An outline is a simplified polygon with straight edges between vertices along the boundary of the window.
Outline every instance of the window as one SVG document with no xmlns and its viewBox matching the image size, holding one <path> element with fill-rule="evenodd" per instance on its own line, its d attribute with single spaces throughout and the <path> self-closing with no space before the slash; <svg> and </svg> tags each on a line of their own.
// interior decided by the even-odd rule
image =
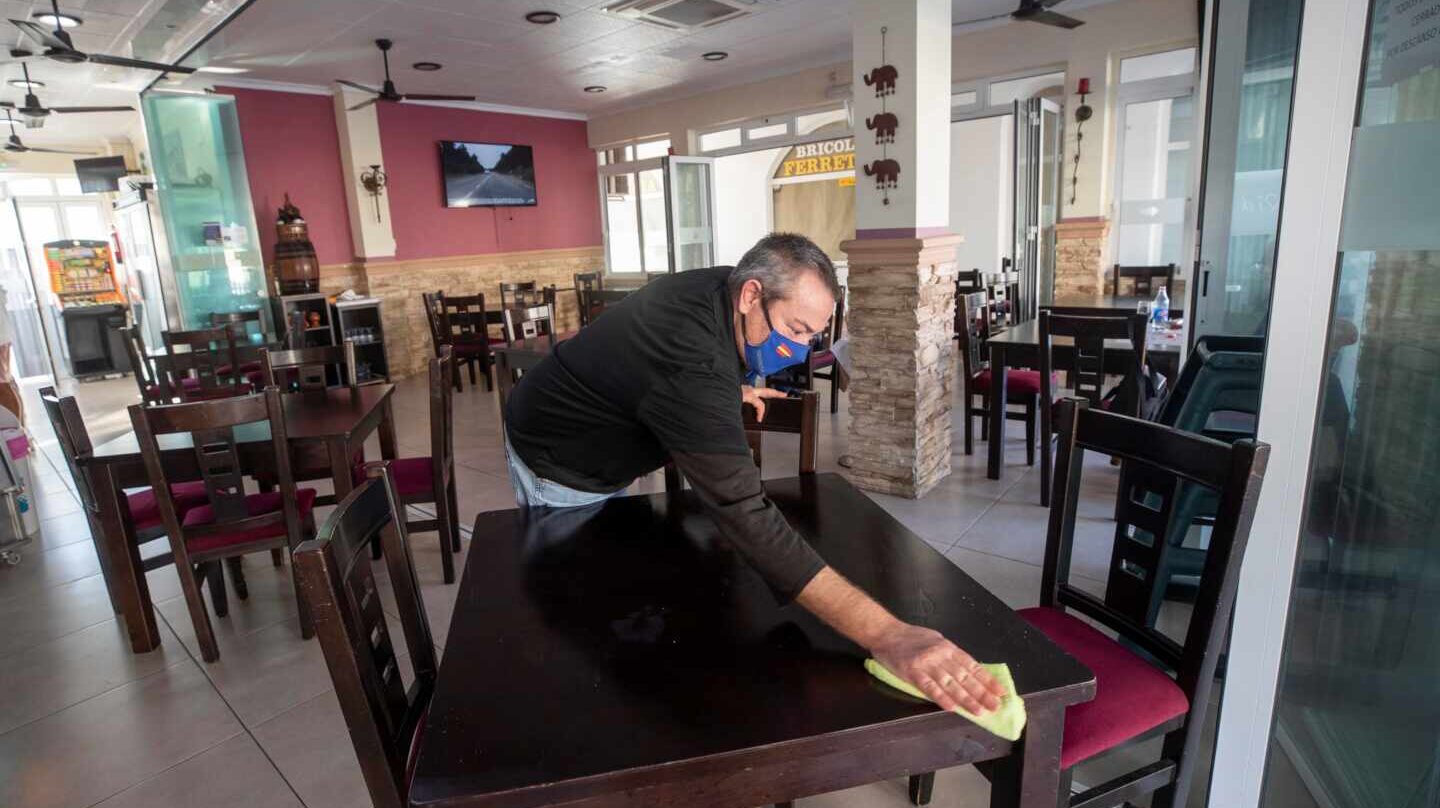
<svg viewBox="0 0 1440 808">
<path fill-rule="evenodd" d="M 1191 136 L 1194 129 L 1193 97 L 1187 96 L 1125 103 L 1122 110 L 1117 183 L 1118 249 L 1115 262 L 1127 266 L 1151 266 L 1182 263 L 1192 154 Z"/>
<path fill-rule="evenodd" d="M 78 177 L 62 177 L 55 177 L 56 195 L 63 196 L 78 196 L 83 194 Z"/>
<path fill-rule="evenodd" d="M 741 144 L 741 130 L 737 127 L 734 128 L 701 134 L 699 138 L 699 147 L 701 151 L 713 151 L 737 147 Z"/>
<path fill-rule="evenodd" d="M 52 182 L 46 178 L 23 178 L 7 181 L 6 186 L 9 194 L 13 196 L 54 196 Z"/>
<path fill-rule="evenodd" d="M 978 92 L 974 90 L 964 90 L 953 93 L 951 99 L 951 108 L 958 108 L 974 106 L 978 101 Z"/>
<path fill-rule="evenodd" d="M 1191 74 L 1195 71 L 1197 49 L 1193 47 L 1180 49 L 1122 59 L 1120 66 L 1120 83 L 1125 84 L 1159 78 Z"/>
<path fill-rule="evenodd" d="M 747 139 L 752 140 L 771 138 L 781 136 L 788 133 L 788 123 L 783 122 L 776 124 L 771 124 L 759 127 L 748 129 L 746 133 Z"/>
<path fill-rule="evenodd" d="M 636 144 L 634 148 L 634 156 L 636 160 L 641 160 L 669 155 L 671 144 L 669 137 Z"/>
</svg>

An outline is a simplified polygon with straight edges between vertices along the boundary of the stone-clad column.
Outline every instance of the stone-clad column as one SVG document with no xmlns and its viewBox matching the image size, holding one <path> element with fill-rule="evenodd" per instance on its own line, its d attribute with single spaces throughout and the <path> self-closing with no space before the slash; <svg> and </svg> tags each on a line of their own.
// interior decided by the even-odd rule
<svg viewBox="0 0 1440 808">
<path fill-rule="evenodd" d="M 858 0 L 853 14 L 857 238 L 842 245 L 849 260 L 849 304 L 846 321 L 852 356 L 850 394 L 849 478 L 864 489 L 910 497 L 923 496 L 950 472 L 952 395 L 955 379 L 953 320 L 956 236 L 949 233 L 951 39 L 950 0 Z"/>
<path fill-rule="evenodd" d="M 845 324 L 852 346 L 849 395 L 850 399 L 849 478 L 863 489 L 915 498 L 925 494 L 950 472 L 952 417 L 956 356 L 953 339 L 955 251 L 962 238 L 952 235 L 917 239 L 857 239 L 843 244 L 850 261 L 850 303 Z"/>
</svg>

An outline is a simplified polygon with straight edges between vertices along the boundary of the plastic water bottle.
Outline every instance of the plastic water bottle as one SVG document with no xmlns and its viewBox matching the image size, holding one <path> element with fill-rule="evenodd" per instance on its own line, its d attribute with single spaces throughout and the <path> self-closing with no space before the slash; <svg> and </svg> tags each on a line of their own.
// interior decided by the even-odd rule
<svg viewBox="0 0 1440 808">
<path fill-rule="evenodd" d="M 1153 327 L 1158 328 L 1164 328 L 1168 327 L 1169 317 L 1169 307 L 1170 303 L 1167 288 L 1163 285 L 1158 292 L 1153 303 L 1151 313 Z"/>
</svg>

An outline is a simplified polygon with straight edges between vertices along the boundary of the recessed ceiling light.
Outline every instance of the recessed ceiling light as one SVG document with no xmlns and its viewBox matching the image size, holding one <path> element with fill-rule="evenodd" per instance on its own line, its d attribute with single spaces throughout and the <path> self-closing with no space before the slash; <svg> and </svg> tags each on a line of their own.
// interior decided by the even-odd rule
<svg viewBox="0 0 1440 808">
<path fill-rule="evenodd" d="M 26 88 L 45 87 L 45 82 L 34 80 L 28 80 L 21 78 L 19 79 L 10 79 L 7 83 L 11 86 L 19 88 Z"/>
<path fill-rule="evenodd" d="M 558 21 L 562 16 L 557 12 L 541 10 L 542 11 L 534 11 L 526 14 L 525 19 L 529 22 L 540 25 L 547 25 Z"/>
<path fill-rule="evenodd" d="M 429 72 L 439 71 L 443 66 L 439 63 L 431 61 L 421 61 L 413 64 L 412 68 L 418 71 Z"/>
<path fill-rule="evenodd" d="M 248 69 L 242 68 L 218 66 L 206 66 L 197 68 L 197 72 L 216 74 L 240 74 L 248 72 Z"/>
<path fill-rule="evenodd" d="M 720 61 L 725 59 L 729 56 L 728 52 L 720 51 L 713 51 L 702 54 L 701 58 L 708 61 Z"/>
<path fill-rule="evenodd" d="M 600 85 L 591 85 L 583 88 L 583 91 L 587 93 L 602 93 L 606 91 L 607 87 Z"/>
<path fill-rule="evenodd" d="M 33 14 L 33 19 L 43 24 L 63 29 L 74 28 L 83 24 L 83 20 L 72 15 L 66 14 L 61 14 L 57 15 L 52 12 L 41 12 Z"/>
</svg>

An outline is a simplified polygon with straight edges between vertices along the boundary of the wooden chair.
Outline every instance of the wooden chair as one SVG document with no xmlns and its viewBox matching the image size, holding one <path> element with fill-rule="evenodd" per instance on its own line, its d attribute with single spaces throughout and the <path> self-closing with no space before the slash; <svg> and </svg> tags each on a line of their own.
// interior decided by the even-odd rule
<svg viewBox="0 0 1440 808">
<path fill-rule="evenodd" d="M 1115 263 L 1112 273 L 1112 295 L 1121 296 L 1121 279 L 1128 278 L 1133 281 L 1132 295 L 1139 297 L 1151 297 L 1159 291 L 1155 280 L 1162 277 L 1165 288 L 1173 288 L 1174 277 L 1176 273 L 1176 264 L 1172 263 L 1164 266 L 1125 266 Z"/>
<path fill-rule="evenodd" d="M 815 473 L 816 467 L 818 424 L 818 393 L 814 391 L 804 391 L 797 396 L 781 399 L 767 399 L 765 403 L 765 415 L 762 421 L 756 421 L 754 408 L 742 406 L 746 436 L 757 468 L 762 466 L 762 434 L 769 432 L 800 435 L 799 474 Z"/>
<path fill-rule="evenodd" d="M 1039 326 L 1041 454 L 1041 505 L 1049 505 L 1051 491 L 1052 448 L 1055 372 L 1061 370 L 1067 373 L 1072 392 L 1099 409 L 1105 392 L 1107 340 L 1127 340 L 1135 358 L 1121 383 L 1133 390 L 1141 381 L 1141 369 L 1144 363 L 1147 318 L 1144 314 L 1121 312 L 1105 316 L 1086 316 L 1065 314 L 1055 310 L 1042 310 L 1039 314 Z M 1073 342 L 1067 367 L 1056 367 L 1053 337 L 1069 337 Z M 1136 401 L 1126 405 L 1126 414 L 1133 412 Z"/>
<path fill-rule="evenodd" d="M 164 406 L 132 405 L 129 412 L 152 489 L 160 493 L 157 504 L 204 660 L 211 663 L 219 658 L 219 648 L 199 590 L 200 579 L 209 577 L 217 613 L 224 613 L 221 560 L 263 550 L 294 548 L 314 534 L 313 509 L 317 492 L 309 488 L 296 488 L 291 473 L 288 441 L 279 391 L 271 386 L 261 394 Z M 189 432 L 208 501 L 182 513 L 175 500 L 158 443 L 158 436 Z M 278 490 L 246 495 L 235 435 L 236 427 L 268 421 L 271 438 L 271 453 Z M 300 616 L 302 636 L 308 638 L 313 634 L 310 617 L 301 603 Z"/>
<path fill-rule="evenodd" d="M 263 347 L 252 342 L 249 324 L 255 322 L 257 331 L 263 337 L 264 333 L 260 310 L 228 312 L 217 312 L 210 315 L 211 325 L 228 328 L 233 353 L 241 374 L 257 388 L 263 387 L 264 382 L 260 372 L 262 368 L 259 353 Z M 229 368 L 222 368 L 222 373 L 230 373 Z"/>
<path fill-rule="evenodd" d="M 499 284 L 501 309 L 507 309 L 519 305 L 517 297 L 523 294 L 528 294 L 536 292 L 538 284 L 534 281 L 512 283 L 503 282 Z"/>
<path fill-rule="evenodd" d="M 990 316 L 991 326 L 997 329 L 1010 327 L 1022 321 L 1019 305 L 1019 273 L 1010 270 L 1010 259 L 1003 259 L 1001 272 L 995 273 L 987 273 L 983 275 L 982 289 L 987 293 L 991 308 Z"/>
<path fill-rule="evenodd" d="M 1020 615 L 1097 675 L 1096 699 L 1067 709 L 1061 758 L 1061 795 L 1069 795 L 1074 765 L 1131 743 L 1162 736 L 1160 758 L 1068 798 L 1068 806 L 1116 806 L 1133 804 L 1151 793 L 1151 808 L 1183 808 L 1198 761 L 1205 756 L 1202 733 L 1218 661 L 1224 648 L 1240 571 L 1269 454 L 1269 445 L 1246 439 L 1229 445 L 1160 425 L 1094 409 L 1081 399 L 1061 401 L 1056 419 L 1060 431 L 1055 504 L 1050 513 L 1039 606 L 1020 610 Z M 1130 498 L 1131 506 L 1117 513 L 1112 555 L 1103 598 L 1071 584 L 1071 560 L 1086 450 L 1122 457 L 1125 464 L 1143 465 L 1216 492 L 1220 504 L 1197 595 L 1183 642 L 1177 642 L 1146 624 L 1146 617 L 1164 546 L 1153 540 L 1161 529 L 1154 511 Z M 912 793 L 928 791 L 925 774 L 912 779 Z M 1115 639 L 1076 617 L 1077 613 L 1119 637 Z"/>
<path fill-rule="evenodd" d="M 829 381 L 831 387 L 830 400 L 830 410 L 832 414 L 838 412 L 838 397 L 842 389 L 848 387 L 848 377 L 836 361 L 832 348 L 835 342 L 843 337 L 845 306 L 845 289 L 842 285 L 840 295 L 830 322 L 812 343 L 810 350 L 807 354 L 804 375 L 805 389 L 814 390 L 814 380 L 818 378 Z"/>
<path fill-rule="evenodd" d="M 316 538 L 306 542 L 294 552 L 295 571 L 301 586 L 301 596 L 313 618 L 330 674 L 371 799 L 376 808 L 406 808 L 416 738 L 422 730 L 434 691 L 438 667 L 432 637 L 400 512 L 403 507 L 382 462 L 366 466 L 367 480 L 348 495 L 325 521 Z M 364 548 L 378 540 L 384 547 L 383 554 L 413 672 L 413 682 L 405 686 L 377 588 L 372 559 Z"/>
<path fill-rule="evenodd" d="M 573 278 L 579 312 L 579 323 L 582 328 L 588 325 L 605 310 L 606 306 L 603 300 L 599 299 L 596 293 L 603 291 L 603 274 L 599 272 L 576 273 Z"/>
<path fill-rule="evenodd" d="M 174 403 L 175 395 L 169 384 L 169 375 L 157 373 L 157 368 L 144 343 L 142 333 L 138 325 L 120 329 L 142 402 L 148 404 Z"/>
<path fill-rule="evenodd" d="M 60 397 L 53 387 L 40 387 L 39 395 L 74 483 L 92 538 L 97 544 L 97 555 L 103 560 L 107 558 L 106 550 L 98 545 L 104 532 L 98 522 L 99 508 L 88 474 L 83 464 L 93 452 L 93 445 L 75 397 Z M 166 536 L 160 515 L 158 503 L 152 489 L 144 488 L 126 494 L 127 515 L 126 528 L 137 545 L 143 545 Z M 194 508 L 209 503 L 203 482 L 180 482 L 170 488 L 175 505 L 183 514 Z M 143 558 L 141 564 L 145 572 L 171 564 L 173 559 L 169 552 Z M 231 569 L 238 596 L 243 599 L 247 594 L 244 577 L 237 562 Z M 102 569 L 108 592 L 110 588 L 109 569 Z M 218 604 L 224 603 L 223 592 L 220 598 L 212 597 Z M 116 603 L 114 593 L 110 592 L 112 606 Z M 224 583 L 211 579 L 211 586 Z"/>
<path fill-rule="evenodd" d="M 507 345 L 511 345 L 520 340 L 546 337 L 553 346 L 555 335 L 555 307 L 552 295 L 546 295 L 533 299 L 523 294 L 518 296 L 518 305 L 502 310 L 504 336 Z"/>
<path fill-rule="evenodd" d="M 353 341 L 346 339 L 341 346 L 326 346 L 273 351 L 261 348 L 260 355 L 265 386 L 275 386 L 284 391 L 305 391 L 322 390 L 331 386 L 331 379 L 335 379 L 339 386 L 353 388 L 357 386 L 355 354 Z"/>
<path fill-rule="evenodd" d="M 461 364 L 467 367 L 472 385 L 477 384 L 476 367 L 485 378 L 487 390 L 495 389 L 492 374 L 494 359 L 491 347 L 496 344 L 504 344 L 504 339 L 491 336 L 491 326 L 502 325 L 501 313 L 487 311 L 485 295 L 481 294 L 459 296 L 440 293 L 438 299 L 440 310 L 440 326 L 446 337 L 446 343 L 452 347 L 456 389 L 460 391 L 459 374 Z M 437 347 L 436 358 L 440 355 Z"/>
<path fill-rule="evenodd" d="M 960 332 L 960 339 L 962 399 L 965 403 L 964 424 L 964 450 L 966 455 L 973 455 L 973 421 L 976 416 L 981 419 L 982 439 L 988 439 L 988 419 L 992 371 L 984 357 L 983 342 L 990 334 L 988 294 L 982 291 L 960 296 L 958 300 L 965 326 Z M 1040 371 L 1006 368 L 1006 419 L 1025 422 L 1027 465 L 1035 465 L 1036 416 L 1040 392 Z M 1019 412 L 1009 410 L 1008 404 L 1023 404 L 1023 410 Z M 982 400 L 979 407 L 972 406 L 976 395 Z"/>
<path fill-rule="evenodd" d="M 164 365 L 169 375 L 168 386 L 186 401 L 206 400 L 239 395 L 250 392 L 250 384 L 241 375 L 229 373 L 237 364 L 230 329 L 224 326 L 192 330 L 173 330 L 162 332 L 166 352 Z"/>
<path fill-rule="evenodd" d="M 982 272 L 977 268 L 966 271 L 960 271 L 954 283 L 955 304 L 954 325 L 954 339 L 960 339 L 961 332 L 966 329 L 966 319 L 963 309 L 963 299 L 965 295 L 972 294 L 985 291 Z"/>
<path fill-rule="evenodd" d="M 452 553 L 461 551 L 458 502 L 454 471 L 452 377 L 454 357 L 447 345 L 440 357 L 431 360 L 429 370 L 430 429 L 432 452 L 430 456 L 397 459 L 389 462 L 396 492 L 402 505 L 434 504 L 436 518 L 406 522 L 407 533 L 435 531 L 439 533 L 444 583 L 454 583 L 455 577 Z"/>
</svg>

